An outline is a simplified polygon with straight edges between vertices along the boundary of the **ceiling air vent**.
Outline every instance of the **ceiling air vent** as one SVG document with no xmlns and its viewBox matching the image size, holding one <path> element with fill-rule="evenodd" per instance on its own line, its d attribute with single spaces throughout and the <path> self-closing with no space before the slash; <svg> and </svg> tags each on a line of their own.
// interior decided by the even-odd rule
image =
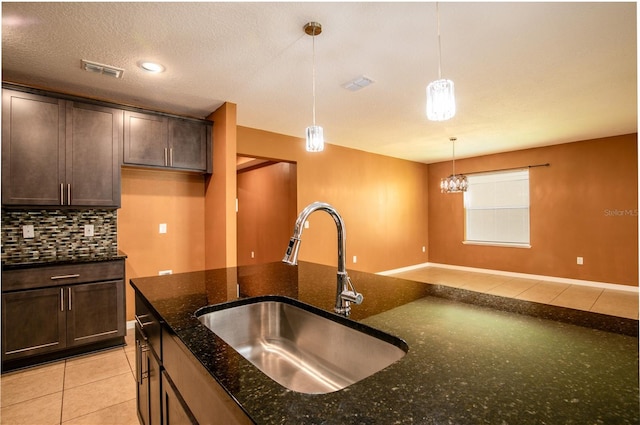
<svg viewBox="0 0 640 425">
<path fill-rule="evenodd" d="M 342 87 L 348 90 L 353 91 L 357 91 L 368 86 L 374 82 L 373 80 L 368 77 L 364 76 L 360 76 L 342 85 Z"/>
<path fill-rule="evenodd" d="M 82 69 L 86 70 L 85 71 L 104 75 L 116 78 L 122 78 L 123 72 L 124 74 L 124 69 L 119 68 L 112 66 L 98 63 L 82 59 L 81 63 Z"/>
</svg>

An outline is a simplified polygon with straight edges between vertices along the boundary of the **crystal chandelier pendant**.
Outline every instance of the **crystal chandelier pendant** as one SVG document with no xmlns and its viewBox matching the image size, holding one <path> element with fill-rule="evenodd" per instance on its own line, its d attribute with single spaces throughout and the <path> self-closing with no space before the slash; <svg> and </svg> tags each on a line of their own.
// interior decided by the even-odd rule
<svg viewBox="0 0 640 425">
<path fill-rule="evenodd" d="M 319 152 L 324 150 L 324 144 L 323 129 L 321 126 L 313 125 L 306 128 L 306 151 L 311 152 Z"/>
<path fill-rule="evenodd" d="M 462 174 L 455 174 L 455 141 L 458 139 L 455 137 L 450 137 L 450 141 L 452 142 L 452 174 L 446 178 L 442 178 L 440 185 L 441 193 L 449 193 L 466 192 L 468 188 L 468 181 L 466 176 Z"/>
<path fill-rule="evenodd" d="M 426 112 L 428 120 L 437 121 L 444 121 L 450 119 L 455 115 L 456 109 L 454 89 L 454 85 L 453 81 L 446 79 L 440 79 L 430 83 L 427 87 L 427 101 Z"/>
<path fill-rule="evenodd" d="M 466 176 L 458 174 L 459 175 L 450 175 L 449 177 L 441 179 L 440 190 L 441 188 L 441 193 L 452 193 L 463 192 L 467 191 L 468 187 L 468 181 Z"/>
</svg>

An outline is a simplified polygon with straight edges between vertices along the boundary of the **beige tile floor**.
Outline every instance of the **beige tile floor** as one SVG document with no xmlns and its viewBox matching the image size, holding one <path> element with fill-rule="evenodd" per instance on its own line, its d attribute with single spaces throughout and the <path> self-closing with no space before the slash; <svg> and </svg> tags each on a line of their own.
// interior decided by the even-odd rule
<svg viewBox="0 0 640 425">
<path fill-rule="evenodd" d="M 125 346 L 19 371 L 3 374 L 0 378 L 1 389 L 0 396 L 1 403 L 0 420 L 1 425 L 61 425 L 139 425 L 136 409 L 135 358 L 135 347 L 131 329 Z"/>
<path fill-rule="evenodd" d="M 127 346 L 2 375 L 0 379 L 1 397 L 0 425 L 138 425 L 136 410 L 135 359 L 135 347 L 132 335 L 127 337 Z M 638 319 L 638 293 L 573 285 L 432 267 L 425 268 L 397 274 L 393 276 L 462 288 L 475 291 L 629 318 Z"/>
<path fill-rule="evenodd" d="M 553 282 L 531 279 L 511 277 L 486 273 L 472 272 L 430 266 L 422 268 L 394 274 L 393 276 L 425 282 L 450 286 L 478 292 L 582 310 L 638 320 L 639 297 L 637 292 L 632 292 Z"/>
</svg>

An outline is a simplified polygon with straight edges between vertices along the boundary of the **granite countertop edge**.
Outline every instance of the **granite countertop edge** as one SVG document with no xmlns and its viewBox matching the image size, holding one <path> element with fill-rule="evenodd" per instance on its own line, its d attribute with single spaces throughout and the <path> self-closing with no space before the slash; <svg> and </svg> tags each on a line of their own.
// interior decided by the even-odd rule
<svg viewBox="0 0 640 425">
<path fill-rule="evenodd" d="M 3 260 L 1 266 L 3 270 L 14 270 L 32 268 L 76 264 L 83 263 L 111 261 L 125 259 L 127 258 L 127 254 L 120 250 L 106 253 L 94 253 L 75 255 L 60 257 L 49 257 L 31 260 L 20 260 L 16 261 L 10 260 Z"/>
</svg>

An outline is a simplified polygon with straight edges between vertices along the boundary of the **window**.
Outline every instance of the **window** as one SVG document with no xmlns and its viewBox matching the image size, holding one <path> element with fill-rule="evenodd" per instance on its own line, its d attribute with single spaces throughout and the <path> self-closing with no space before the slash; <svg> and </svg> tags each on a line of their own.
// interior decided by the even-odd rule
<svg viewBox="0 0 640 425">
<path fill-rule="evenodd" d="M 464 195 L 465 221 L 465 243 L 529 247 L 530 240 L 529 231 L 529 169 L 524 169 L 471 175 L 467 175 L 469 186 Z"/>
</svg>

